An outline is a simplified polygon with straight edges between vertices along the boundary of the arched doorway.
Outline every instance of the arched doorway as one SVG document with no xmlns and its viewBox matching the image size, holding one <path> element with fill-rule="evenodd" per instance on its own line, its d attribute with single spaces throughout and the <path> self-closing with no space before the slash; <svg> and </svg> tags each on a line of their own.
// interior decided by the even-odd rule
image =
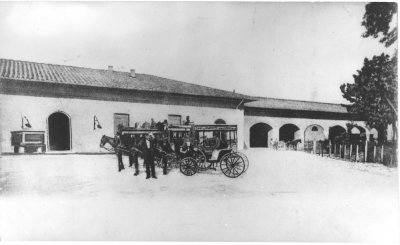
<svg viewBox="0 0 400 245">
<path fill-rule="evenodd" d="M 324 130 L 322 126 L 314 124 L 307 127 L 304 133 L 304 141 L 318 141 L 325 140 Z"/>
<path fill-rule="evenodd" d="M 70 119 L 65 113 L 61 112 L 55 112 L 48 117 L 48 126 L 49 148 L 50 150 L 59 151 L 66 151 L 71 150 L 70 124 Z"/>
<path fill-rule="evenodd" d="M 279 130 L 279 140 L 284 142 L 293 141 L 294 139 L 298 139 L 300 138 L 299 133 L 299 129 L 296 125 L 292 124 L 284 124 Z"/>
<path fill-rule="evenodd" d="M 263 123 L 257 123 L 250 128 L 250 147 L 268 147 L 269 136 L 270 130 L 273 128 L 267 124 Z"/>
<path fill-rule="evenodd" d="M 344 135 L 346 131 L 344 127 L 337 125 L 336 126 L 330 127 L 329 130 L 329 140 L 334 141 L 338 140 L 338 139 Z"/>
<path fill-rule="evenodd" d="M 361 140 L 366 139 L 366 131 L 363 127 L 355 125 L 350 128 L 350 141 L 354 143 L 355 142 L 359 142 Z"/>
</svg>

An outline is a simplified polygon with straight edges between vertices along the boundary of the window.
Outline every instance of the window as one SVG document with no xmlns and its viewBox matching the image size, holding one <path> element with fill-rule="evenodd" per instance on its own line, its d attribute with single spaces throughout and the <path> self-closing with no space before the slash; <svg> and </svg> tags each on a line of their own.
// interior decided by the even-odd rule
<svg viewBox="0 0 400 245">
<path fill-rule="evenodd" d="M 313 126 L 311 131 L 318 131 L 318 127 L 317 126 Z"/>
<path fill-rule="evenodd" d="M 129 114 L 115 113 L 114 114 L 114 135 L 117 131 L 119 123 L 125 127 L 129 127 Z"/>
<path fill-rule="evenodd" d="M 222 119 L 218 119 L 213 123 L 216 124 L 226 124 L 226 122 Z"/>
<path fill-rule="evenodd" d="M 175 115 L 169 114 L 168 117 L 168 124 L 171 125 L 181 125 L 181 115 Z"/>
</svg>

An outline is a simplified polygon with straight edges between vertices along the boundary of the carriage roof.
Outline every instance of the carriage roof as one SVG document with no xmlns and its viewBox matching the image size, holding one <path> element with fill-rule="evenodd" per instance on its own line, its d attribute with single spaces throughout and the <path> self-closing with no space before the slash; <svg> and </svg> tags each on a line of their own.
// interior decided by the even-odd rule
<svg viewBox="0 0 400 245">
<path fill-rule="evenodd" d="M 213 124 L 215 125 L 171 125 L 168 127 L 168 131 L 173 132 L 188 132 L 192 130 L 192 128 L 196 131 L 237 131 L 237 125 L 217 125 Z M 166 131 L 155 128 L 146 129 L 142 128 L 135 128 L 127 127 L 122 130 L 122 134 L 147 134 L 145 133 L 161 134 L 165 132 Z"/>
<path fill-rule="evenodd" d="M 225 125 L 219 124 L 217 125 L 195 125 L 194 128 L 197 131 L 237 131 L 237 125 Z"/>
<path fill-rule="evenodd" d="M 157 134 L 162 134 L 163 132 L 163 131 L 158 129 L 152 128 L 148 129 L 140 128 L 133 128 L 127 127 L 122 130 L 122 134 L 139 134 L 137 135 L 150 133 Z"/>
<path fill-rule="evenodd" d="M 168 130 L 171 131 L 186 131 L 184 132 L 190 131 L 193 125 L 169 125 Z"/>
</svg>

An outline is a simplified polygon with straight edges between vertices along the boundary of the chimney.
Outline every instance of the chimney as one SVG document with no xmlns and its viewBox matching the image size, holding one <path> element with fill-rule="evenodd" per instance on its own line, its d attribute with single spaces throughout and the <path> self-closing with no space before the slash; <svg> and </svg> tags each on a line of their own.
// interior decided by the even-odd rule
<svg viewBox="0 0 400 245">
<path fill-rule="evenodd" d="M 108 72 L 113 72 L 113 66 L 110 66 L 109 64 L 108 68 Z"/>
<path fill-rule="evenodd" d="M 134 78 L 136 77 L 135 70 L 136 69 L 130 69 L 130 76 Z"/>
</svg>

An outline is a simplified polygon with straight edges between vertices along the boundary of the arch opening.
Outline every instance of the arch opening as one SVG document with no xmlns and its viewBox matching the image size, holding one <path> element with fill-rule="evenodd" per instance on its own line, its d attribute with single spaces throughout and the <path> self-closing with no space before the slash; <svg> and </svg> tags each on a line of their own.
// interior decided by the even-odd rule
<svg viewBox="0 0 400 245">
<path fill-rule="evenodd" d="M 299 135 L 300 129 L 296 125 L 292 124 L 284 124 L 279 130 L 279 140 L 282 141 L 287 142 L 292 141 L 296 139 L 300 139 L 300 133 Z"/>
<path fill-rule="evenodd" d="M 372 141 L 377 140 L 378 138 L 378 133 L 377 129 L 373 128 L 370 130 L 369 140 Z"/>
<path fill-rule="evenodd" d="M 325 140 L 324 130 L 322 126 L 313 124 L 315 125 L 312 125 L 308 126 L 304 132 L 304 140 L 307 141 L 318 141 Z"/>
<path fill-rule="evenodd" d="M 345 134 L 346 132 L 345 128 L 341 126 L 337 125 L 336 126 L 330 127 L 329 130 L 329 135 L 328 139 L 333 141 L 337 140 Z"/>
<path fill-rule="evenodd" d="M 363 127 L 355 125 L 349 129 L 350 135 L 350 141 L 353 142 L 357 142 L 366 138 L 366 131 Z"/>
<path fill-rule="evenodd" d="M 71 150 L 70 125 L 70 119 L 65 113 L 61 112 L 55 112 L 48 117 L 48 126 L 49 148 L 50 150 L 59 151 L 66 151 Z"/>
<path fill-rule="evenodd" d="M 271 137 L 272 140 L 271 132 L 272 128 L 270 125 L 263 123 L 257 123 L 250 128 L 250 147 L 271 147 L 268 143 Z"/>
</svg>

